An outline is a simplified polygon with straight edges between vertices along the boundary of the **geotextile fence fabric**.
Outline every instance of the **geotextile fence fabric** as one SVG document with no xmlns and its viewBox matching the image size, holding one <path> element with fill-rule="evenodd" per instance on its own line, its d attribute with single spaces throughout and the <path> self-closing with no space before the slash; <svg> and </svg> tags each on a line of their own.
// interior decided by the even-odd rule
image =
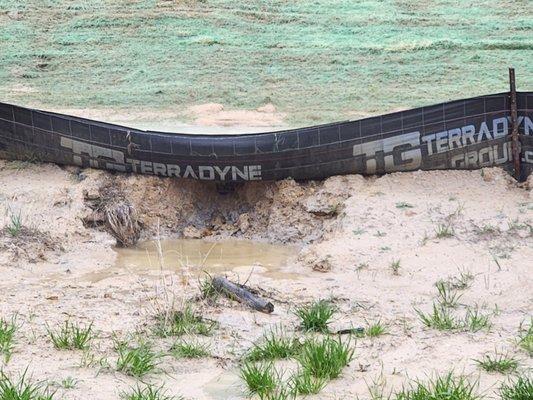
<svg viewBox="0 0 533 400">
<path fill-rule="evenodd" d="M 512 169 L 510 93 L 499 93 L 407 110 L 363 119 L 267 133 L 228 135 L 184 134 L 146 131 L 65 115 L 0 103 L 0 158 L 30 160 L 137 173 L 220 182 L 233 182 L 259 180 L 277 180 L 291 177 L 298 180 L 323 178 L 341 174 L 380 174 L 398 171 L 449 169 L 475 169 L 490 166 L 501 166 L 507 169 Z M 517 92 L 518 122 L 522 178 L 526 177 L 533 168 L 533 92 Z"/>
</svg>

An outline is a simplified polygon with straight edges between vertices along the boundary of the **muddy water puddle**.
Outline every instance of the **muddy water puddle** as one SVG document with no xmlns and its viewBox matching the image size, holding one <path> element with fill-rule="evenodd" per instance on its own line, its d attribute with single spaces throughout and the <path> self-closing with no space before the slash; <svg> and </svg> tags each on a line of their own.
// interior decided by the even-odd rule
<svg viewBox="0 0 533 400">
<path fill-rule="evenodd" d="M 204 273 L 215 274 L 231 271 L 241 273 L 258 273 L 274 279 L 297 279 L 299 274 L 283 271 L 298 254 L 299 247 L 291 245 L 278 245 L 259 242 L 238 240 L 228 240 L 216 242 L 210 242 L 198 239 L 169 239 L 157 241 L 153 240 L 141 242 L 133 248 L 114 248 L 116 259 L 113 267 L 106 270 L 88 274 L 84 277 L 92 282 L 96 282 L 125 273 L 152 274 L 162 270 L 169 270 L 197 277 Z"/>
</svg>

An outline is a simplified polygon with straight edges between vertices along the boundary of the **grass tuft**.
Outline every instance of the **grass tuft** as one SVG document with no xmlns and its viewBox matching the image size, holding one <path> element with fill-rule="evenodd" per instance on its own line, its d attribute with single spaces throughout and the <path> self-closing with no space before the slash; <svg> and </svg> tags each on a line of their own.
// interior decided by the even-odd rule
<svg viewBox="0 0 533 400">
<path fill-rule="evenodd" d="M 327 385 L 328 379 L 324 377 L 317 377 L 312 374 L 308 371 L 299 371 L 292 376 L 289 385 L 293 394 L 296 395 L 304 395 L 304 396 L 318 393 Z"/>
<path fill-rule="evenodd" d="M 427 314 L 422 312 L 421 310 L 415 309 L 415 310 L 423 324 L 428 327 L 440 330 L 451 330 L 458 329 L 460 326 L 459 321 L 452 314 L 449 309 L 433 303 L 433 307 L 432 312 Z"/>
<path fill-rule="evenodd" d="M 528 352 L 529 356 L 533 356 L 533 318 L 531 318 L 528 329 L 523 327 L 524 323 L 520 324 L 518 343 L 519 347 Z"/>
<path fill-rule="evenodd" d="M 459 301 L 462 295 L 458 293 L 457 289 L 454 288 L 446 282 L 442 281 L 438 281 L 435 285 L 436 285 L 438 291 L 437 300 L 440 305 L 444 307 L 454 308 L 457 307 Z"/>
<path fill-rule="evenodd" d="M 453 227 L 448 224 L 438 224 L 436 228 L 435 229 L 436 237 L 439 238 L 449 238 L 454 236 L 455 234 Z"/>
<path fill-rule="evenodd" d="M 13 237 L 15 237 L 19 235 L 23 227 L 21 214 L 19 211 L 19 214 L 10 213 L 10 222 L 8 226 L 6 228 L 9 234 Z"/>
<path fill-rule="evenodd" d="M 390 268 L 394 276 L 395 275 L 399 275 L 399 273 L 401 265 L 401 260 L 399 259 L 395 260 L 393 260 L 390 264 Z"/>
<path fill-rule="evenodd" d="M 344 367 L 348 365 L 353 358 L 354 354 L 354 350 L 351 346 L 351 339 L 346 342 L 342 342 L 340 336 L 337 340 L 327 337 L 321 340 L 315 339 L 309 339 L 303 345 L 301 353 L 298 358 L 300 364 L 304 373 L 307 373 L 317 378 L 330 379 L 335 379 L 340 375 Z"/>
<path fill-rule="evenodd" d="M 130 345 L 125 341 L 121 341 L 115 340 L 115 349 L 118 354 L 116 365 L 116 369 L 124 374 L 136 377 L 141 377 L 156 370 L 162 355 L 153 350 L 150 344 L 142 342 L 134 346 Z"/>
<path fill-rule="evenodd" d="M 54 393 L 50 393 L 40 382 L 36 384 L 29 382 L 26 375 L 27 371 L 24 372 L 17 381 L 16 381 L 9 377 L 2 371 L 0 371 L 0 400 L 54 400 Z"/>
<path fill-rule="evenodd" d="M 500 394 L 501 400 L 529 400 L 533 399 L 533 379 L 530 377 L 520 376 L 514 380 L 512 380 L 508 383 L 504 383 L 500 388 Z"/>
<path fill-rule="evenodd" d="M 262 339 L 251 348 L 245 356 L 245 360 L 252 361 L 272 360 L 279 359 L 286 359 L 297 355 L 301 347 L 301 343 L 295 338 L 288 337 L 281 328 L 280 329 L 276 329 L 264 335 Z"/>
<path fill-rule="evenodd" d="M 95 337 L 92 328 L 92 322 L 88 325 L 82 325 L 77 323 L 73 323 L 68 320 L 66 320 L 63 325 L 54 330 L 47 328 L 48 334 L 53 344 L 56 349 L 67 350 L 78 349 L 83 350 L 88 348 L 90 341 Z"/>
<path fill-rule="evenodd" d="M 17 329 L 15 317 L 13 317 L 10 322 L 4 318 L 0 319 L 0 354 L 4 356 L 4 359 L 6 363 L 10 360 L 11 356 L 14 346 L 14 336 Z"/>
<path fill-rule="evenodd" d="M 518 367 L 518 362 L 515 358 L 510 357 L 506 354 L 498 353 L 496 350 L 493 356 L 489 354 L 485 354 L 482 359 L 474 360 L 478 365 L 481 368 L 487 372 L 496 372 L 504 374 L 515 371 Z"/>
<path fill-rule="evenodd" d="M 378 321 L 371 323 L 365 328 L 364 333 L 367 337 L 377 337 L 383 335 L 387 333 L 387 328 L 383 323 L 382 325 L 381 320 L 378 320 Z"/>
<path fill-rule="evenodd" d="M 467 378 L 462 376 L 456 377 L 451 372 L 445 375 L 433 378 L 426 382 L 416 381 L 411 387 L 403 389 L 396 394 L 396 400 L 477 400 L 482 398 L 477 394 L 478 382 L 470 382 Z"/>
<path fill-rule="evenodd" d="M 240 377 L 246 384 L 249 394 L 252 395 L 257 394 L 261 399 L 266 398 L 267 395 L 273 393 L 276 388 L 279 378 L 278 373 L 275 369 L 272 363 L 258 363 L 246 362 L 241 366 L 240 373 Z"/>
<path fill-rule="evenodd" d="M 184 398 L 180 397 L 170 396 L 166 394 L 168 392 L 162 387 L 158 387 L 148 384 L 143 387 L 138 386 L 131 388 L 129 392 L 123 392 L 120 397 L 124 400 L 180 400 Z"/>
<path fill-rule="evenodd" d="M 174 310 L 160 314 L 156 316 L 156 322 L 154 330 L 155 334 L 160 337 L 179 336 L 186 334 L 192 334 L 209 335 L 216 326 L 216 322 L 206 320 L 200 315 L 196 313 L 190 305 L 186 305 L 182 310 Z"/>
<path fill-rule="evenodd" d="M 469 307 L 466 312 L 464 323 L 464 328 L 468 330 L 473 332 L 477 332 L 483 329 L 490 329 L 491 326 L 490 317 L 489 315 L 485 315 L 480 312 L 478 308 L 471 308 Z"/>
<path fill-rule="evenodd" d="M 190 342 L 181 341 L 173 344 L 170 351 L 176 358 L 200 358 L 207 357 L 210 355 L 208 346 L 203 344 Z"/>
<path fill-rule="evenodd" d="M 335 312 L 335 308 L 329 301 L 323 300 L 318 300 L 310 305 L 298 308 L 295 313 L 300 319 L 300 325 L 303 330 L 308 332 L 311 331 L 323 333 L 327 333 L 329 330 L 328 326 L 331 321 L 330 321 Z"/>
<path fill-rule="evenodd" d="M 215 300 L 219 297 L 219 293 L 213 285 L 213 279 L 209 274 L 205 274 L 208 275 L 204 278 L 199 280 L 200 297 L 203 299 Z"/>
</svg>

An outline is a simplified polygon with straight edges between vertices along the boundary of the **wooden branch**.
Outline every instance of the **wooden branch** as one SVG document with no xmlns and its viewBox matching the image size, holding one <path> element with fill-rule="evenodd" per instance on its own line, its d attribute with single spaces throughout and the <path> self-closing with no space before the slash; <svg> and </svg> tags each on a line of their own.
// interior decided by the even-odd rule
<svg viewBox="0 0 533 400">
<path fill-rule="evenodd" d="M 253 309 L 259 311 L 266 313 L 272 313 L 274 310 L 274 305 L 268 301 L 260 298 L 251 293 L 244 285 L 238 285 L 229 281 L 223 277 L 218 276 L 213 278 L 212 285 L 215 290 L 229 298 L 244 303 Z"/>
</svg>

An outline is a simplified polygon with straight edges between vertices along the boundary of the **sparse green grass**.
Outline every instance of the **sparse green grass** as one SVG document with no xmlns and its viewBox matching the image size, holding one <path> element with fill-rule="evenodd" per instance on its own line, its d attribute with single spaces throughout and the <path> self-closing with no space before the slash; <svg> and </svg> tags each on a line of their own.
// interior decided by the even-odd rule
<svg viewBox="0 0 533 400">
<path fill-rule="evenodd" d="M 396 204 L 396 208 L 403 209 L 409 208 L 413 208 L 414 206 L 412 204 L 405 202 L 401 201 L 403 202 L 397 202 Z"/>
<path fill-rule="evenodd" d="M 457 290 L 452 287 L 446 282 L 442 281 L 439 281 L 435 284 L 438 291 L 437 300 L 440 305 L 444 307 L 454 308 L 457 307 L 459 301 L 462 296 Z"/>
<path fill-rule="evenodd" d="M 75 378 L 69 376 L 69 377 L 64 378 L 60 383 L 60 386 L 64 389 L 72 389 L 76 387 L 78 382 Z"/>
<path fill-rule="evenodd" d="M 167 395 L 167 391 L 161 386 L 156 386 L 147 384 L 142 387 L 138 385 L 127 392 L 123 392 L 120 397 L 124 400 L 180 400 L 184 398 L 178 397 Z"/>
<path fill-rule="evenodd" d="M 490 315 L 484 314 L 477 308 L 468 307 L 463 319 L 455 316 L 449 308 L 437 303 L 433 303 L 432 309 L 432 313 L 425 313 L 420 310 L 415 308 L 415 311 L 425 326 L 440 330 L 459 330 L 459 329 L 477 332 L 483 329 L 490 329 L 491 325 L 490 319 Z"/>
<path fill-rule="evenodd" d="M 203 344 L 192 342 L 181 341 L 173 344 L 170 351 L 176 358 L 200 358 L 207 357 L 210 355 L 208 346 Z"/>
<path fill-rule="evenodd" d="M 319 393 L 326 385 L 329 380 L 325 377 L 318 377 L 314 376 L 311 372 L 307 371 L 297 371 L 291 378 L 289 385 L 294 395 L 305 395 L 303 396 Z"/>
<path fill-rule="evenodd" d="M 116 363 L 116 369 L 124 374 L 136 377 L 141 377 L 156 371 L 162 355 L 154 351 L 149 343 L 141 342 L 134 345 L 131 345 L 124 341 L 115 340 L 115 349 L 118 355 Z"/>
<path fill-rule="evenodd" d="M 15 333 L 17 329 L 16 322 L 16 318 L 14 317 L 9 321 L 3 318 L 0 319 L 0 354 L 4 356 L 5 362 L 8 362 L 11 356 L 13 350 L 14 344 L 14 339 Z"/>
<path fill-rule="evenodd" d="M 464 322 L 464 328 L 468 330 L 473 332 L 477 332 L 483 329 L 490 329 L 491 325 L 490 319 L 490 315 L 482 313 L 477 307 L 475 308 L 469 307 L 466 311 Z"/>
<path fill-rule="evenodd" d="M 437 238 L 449 238 L 454 236 L 455 234 L 453 227 L 449 224 L 438 224 L 435 229 L 435 233 Z"/>
<path fill-rule="evenodd" d="M 501 233 L 501 230 L 496 226 L 494 226 L 489 224 L 485 224 L 480 227 L 477 227 L 478 234 L 483 235 L 492 235 Z"/>
<path fill-rule="evenodd" d="M 207 276 L 202 279 L 199 280 L 199 286 L 201 298 L 204 299 L 216 300 L 219 296 L 219 292 L 217 291 L 213 285 L 213 279 L 208 273 Z"/>
<path fill-rule="evenodd" d="M 54 393 L 45 388 L 42 383 L 33 383 L 29 381 L 26 375 L 28 371 L 26 371 L 16 380 L 8 376 L 2 371 L 0 371 L 0 400 L 55 400 Z"/>
<path fill-rule="evenodd" d="M 160 337 L 179 336 L 186 334 L 193 334 L 208 335 L 212 332 L 216 325 L 215 321 L 210 321 L 205 319 L 200 315 L 196 313 L 191 305 L 187 305 L 181 310 L 174 310 L 160 314 L 156 316 L 156 323 L 154 329 L 155 334 Z"/>
<path fill-rule="evenodd" d="M 470 271 L 464 270 L 460 271 L 458 275 L 449 277 L 447 280 L 441 281 L 445 284 L 452 289 L 461 290 L 465 290 L 470 287 L 471 284 L 474 279 L 474 275 Z"/>
<path fill-rule="evenodd" d="M 335 379 L 340 375 L 344 367 L 348 365 L 353 358 L 354 354 L 354 350 L 351 345 L 351 340 L 342 341 L 340 337 L 337 340 L 330 337 L 326 337 L 321 339 L 308 339 L 303 345 L 302 350 L 298 358 L 300 364 L 303 372 L 311 375 L 317 378 L 330 379 Z"/>
<path fill-rule="evenodd" d="M 395 275 L 399 275 L 399 273 L 401 266 L 401 260 L 399 259 L 391 261 L 391 262 L 389 266 L 394 276 Z"/>
<path fill-rule="evenodd" d="M 263 338 L 250 349 L 245 356 L 245 360 L 254 361 L 285 359 L 290 358 L 296 355 L 300 351 L 301 345 L 297 338 L 288 337 L 281 328 L 270 331 L 262 337 Z"/>
<path fill-rule="evenodd" d="M 255 363 L 247 361 L 241 366 L 240 372 L 240 376 L 246 385 L 250 395 L 257 394 L 261 399 L 266 398 L 267 395 L 273 393 L 279 381 L 279 374 L 275 369 L 272 363 Z"/>
<path fill-rule="evenodd" d="M 7 224 L 7 230 L 9 234 L 13 237 L 15 237 L 19 235 L 23 227 L 21 213 L 19 212 L 18 214 L 12 213 L 9 214 L 10 222 L 8 226 Z"/>
<path fill-rule="evenodd" d="M 89 345 L 90 341 L 95 337 L 94 333 L 92 329 L 92 322 L 87 325 L 84 325 L 66 320 L 64 324 L 55 329 L 47 328 L 48 334 L 55 348 L 61 350 L 86 349 Z"/>
<path fill-rule="evenodd" d="M 301 307 L 296 310 L 295 314 L 299 317 L 302 330 L 307 331 L 312 331 L 316 332 L 327 333 L 329 330 L 328 326 L 335 312 L 335 308 L 328 300 L 318 300 L 310 305 Z"/>
<path fill-rule="evenodd" d="M 520 376 L 515 379 L 503 384 L 500 388 L 500 394 L 501 400 L 533 400 L 533 379 L 529 376 Z"/>
<path fill-rule="evenodd" d="M 477 400 L 483 398 L 477 393 L 478 387 L 478 381 L 472 382 L 463 376 L 454 376 L 451 372 L 443 376 L 437 376 L 425 382 L 421 381 L 415 381 L 410 387 L 404 388 L 396 394 L 395 399 L 398 400 Z"/>
<path fill-rule="evenodd" d="M 518 345 L 529 354 L 530 357 L 533 356 L 533 318 L 531 318 L 529 323 L 529 327 L 524 327 L 524 323 L 521 324 L 519 331 Z"/>
<path fill-rule="evenodd" d="M 428 327 L 440 330 L 452 330 L 457 329 L 461 326 L 459 322 L 455 316 L 451 312 L 448 308 L 439 305 L 433 302 L 432 313 L 425 313 L 415 308 L 415 310 L 423 324 Z"/>
<path fill-rule="evenodd" d="M 375 337 L 381 336 L 387 333 L 387 327 L 380 321 L 382 320 L 378 320 L 367 325 L 367 326 L 364 331 L 364 334 L 368 337 L 374 338 Z"/>
<path fill-rule="evenodd" d="M 486 354 L 480 359 L 473 360 L 478 364 L 478 366 L 487 372 L 496 372 L 504 374 L 515 371 L 518 367 L 518 362 L 515 358 L 511 357 L 507 354 L 500 353 L 497 351 L 495 351 L 494 355 Z"/>
<path fill-rule="evenodd" d="M 364 234 L 366 231 L 364 229 L 358 228 L 359 229 L 352 230 L 353 234 L 357 236 Z"/>
</svg>

